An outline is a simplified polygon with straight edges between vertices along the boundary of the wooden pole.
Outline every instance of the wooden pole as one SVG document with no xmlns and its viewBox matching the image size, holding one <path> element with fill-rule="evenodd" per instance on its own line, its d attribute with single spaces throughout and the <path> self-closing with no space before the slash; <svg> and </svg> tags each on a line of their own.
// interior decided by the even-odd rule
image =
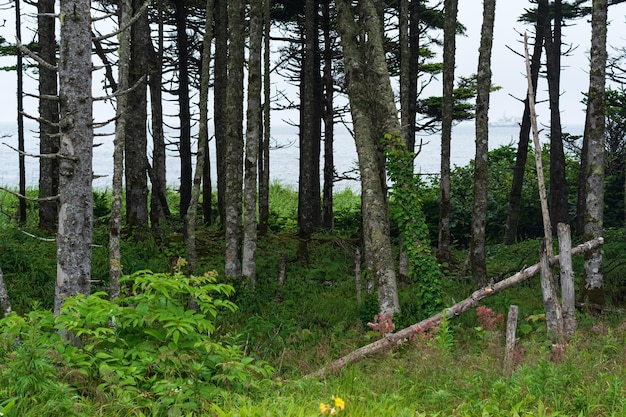
<svg viewBox="0 0 626 417">
<path fill-rule="evenodd" d="M 566 343 L 571 338 L 576 328 L 575 305 L 574 273 L 572 266 L 571 243 L 571 237 L 570 226 L 562 223 L 558 223 L 557 228 L 558 238 L 559 244 L 561 288 L 561 296 L 564 338 Z"/>
<path fill-rule="evenodd" d="M 510 305 L 507 321 L 506 334 L 506 342 L 504 362 L 504 367 L 505 375 L 509 376 L 513 370 L 514 364 L 514 356 L 516 341 L 516 332 L 518 317 L 518 312 L 519 310 L 517 305 Z"/>
</svg>

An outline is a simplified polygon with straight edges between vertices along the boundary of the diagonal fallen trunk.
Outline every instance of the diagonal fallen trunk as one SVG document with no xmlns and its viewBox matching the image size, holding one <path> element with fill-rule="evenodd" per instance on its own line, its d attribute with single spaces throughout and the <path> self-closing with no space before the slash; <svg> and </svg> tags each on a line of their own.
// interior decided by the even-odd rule
<svg viewBox="0 0 626 417">
<path fill-rule="evenodd" d="M 444 310 L 444 311 L 367 345 L 359 348 L 310 374 L 306 375 L 307 378 L 314 377 L 321 377 L 328 373 L 333 373 L 345 366 L 359 361 L 370 355 L 386 351 L 407 341 L 416 334 L 424 332 L 439 324 L 444 314 L 448 318 L 452 318 L 478 306 L 480 300 L 503 291 L 537 274 L 541 269 L 541 264 L 537 263 L 501 281 L 479 289 L 463 300 Z M 599 237 L 572 248 L 571 255 L 578 255 L 601 247 L 604 242 L 603 238 Z M 560 260 L 558 255 L 551 259 L 549 263 L 554 264 Z"/>
</svg>

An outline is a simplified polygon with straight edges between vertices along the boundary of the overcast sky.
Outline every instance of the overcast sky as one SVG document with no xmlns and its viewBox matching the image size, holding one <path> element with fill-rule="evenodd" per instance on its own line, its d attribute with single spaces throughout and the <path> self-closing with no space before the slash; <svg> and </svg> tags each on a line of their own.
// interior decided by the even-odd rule
<svg viewBox="0 0 626 417">
<path fill-rule="evenodd" d="M 496 122 L 505 117 L 518 117 L 522 112 L 522 104 L 513 97 L 523 98 L 526 90 L 526 82 L 524 78 L 525 67 L 522 59 L 509 50 L 507 46 L 523 53 L 520 33 L 533 29 L 516 21 L 525 7 L 529 7 L 528 2 L 517 0 L 498 0 L 495 17 L 495 31 L 492 62 L 493 84 L 501 86 L 502 90 L 492 93 L 490 101 L 490 122 Z M 564 41 L 576 48 L 571 55 L 563 58 L 562 87 L 562 119 L 564 124 L 581 124 L 584 119 L 584 108 L 581 102 L 582 92 L 587 90 L 588 82 L 588 57 L 590 37 L 589 21 L 582 19 L 563 29 Z M 476 72 L 483 4 L 481 0 L 459 0 L 459 19 L 467 28 L 467 36 L 457 37 L 457 76 L 467 76 Z M 0 84 L 4 90 L 0 102 L 0 122 L 13 122 L 16 118 L 16 110 L 15 73 L 0 72 Z M 609 16 L 609 44 L 615 47 L 626 47 L 626 26 L 625 21 L 626 3 L 610 7 Z M 0 23 L 6 18 L 6 24 L 0 28 L 0 34 L 10 41 L 14 40 L 13 10 L 1 10 L 0 15 Z M 540 123 L 549 123 L 547 105 L 539 105 L 538 114 Z M 538 90 L 538 101 L 545 99 L 547 86 L 545 80 L 541 80 Z M 27 98 L 25 104 L 27 111 L 34 113 L 36 108 L 36 100 Z M 36 83 L 26 75 L 27 91 L 36 92 Z M 32 32 L 24 27 L 24 41 L 32 40 Z M 94 78 L 94 95 L 101 95 L 97 88 L 99 83 L 95 73 Z M 25 26 L 34 27 L 33 17 L 27 18 Z M 12 60 L 4 59 L 0 65 L 12 65 Z M 27 12 L 32 11 L 32 7 L 22 6 Z"/>
</svg>

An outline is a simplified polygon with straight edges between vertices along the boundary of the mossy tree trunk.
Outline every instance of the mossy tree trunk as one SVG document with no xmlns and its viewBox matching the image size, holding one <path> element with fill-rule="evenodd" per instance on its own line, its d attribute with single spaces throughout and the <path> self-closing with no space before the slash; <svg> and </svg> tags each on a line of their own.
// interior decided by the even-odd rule
<svg viewBox="0 0 626 417">
<path fill-rule="evenodd" d="M 353 123 L 361 180 L 361 187 L 364 257 L 369 259 L 368 267 L 372 267 L 378 286 L 379 312 L 397 313 L 399 309 L 395 270 L 389 231 L 389 216 L 386 195 L 386 178 L 382 153 L 382 141 L 385 134 L 400 138 L 400 128 L 383 47 L 383 35 L 381 31 L 381 17 L 378 13 L 376 3 L 372 0 L 362 0 L 358 2 L 356 14 L 349 0 L 341 0 L 336 3 L 338 15 L 338 29 L 340 33 L 343 51 L 347 86 Z M 357 14 L 359 21 L 354 21 Z"/>
<path fill-rule="evenodd" d="M 477 77 L 476 122 L 476 152 L 474 162 L 474 179 L 473 200 L 470 255 L 472 276 L 481 286 L 485 284 L 487 275 L 485 256 L 485 243 L 488 183 L 488 135 L 489 131 L 488 124 L 489 99 L 491 83 L 491 57 L 495 11 L 495 0 L 484 0 L 483 21 L 481 32 Z"/>
<path fill-rule="evenodd" d="M 91 73 L 92 69 L 91 50 L 91 31 L 90 0 L 62 0 L 60 4 L 61 17 L 59 74 L 60 120 L 60 170 L 57 245 L 57 273 L 54 310 L 57 315 L 65 299 L 79 293 L 88 295 L 90 291 L 93 220 L 92 167 L 93 145 L 93 121 Z"/>
<path fill-rule="evenodd" d="M 592 5 L 590 64 L 590 73 L 589 89 L 587 99 L 587 113 L 585 133 L 585 139 L 587 143 L 586 193 L 584 219 L 584 233 L 587 238 L 594 238 L 602 236 L 604 196 L 605 107 L 605 92 L 607 51 L 606 47 L 607 25 L 607 13 L 608 5 L 607 0 L 595 0 Z M 586 255 L 584 264 L 585 280 L 583 297 L 588 298 L 590 302 L 600 305 L 604 305 L 604 289 L 601 251 L 597 250 Z"/>
</svg>

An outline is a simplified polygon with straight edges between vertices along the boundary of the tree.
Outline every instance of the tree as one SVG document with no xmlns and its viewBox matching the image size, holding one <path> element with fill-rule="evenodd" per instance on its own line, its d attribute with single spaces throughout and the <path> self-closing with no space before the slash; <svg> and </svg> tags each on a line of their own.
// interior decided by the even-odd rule
<svg viewBox="0 0 626 417">
<path fill-rule="evenodd" d="M 57 249 L 57 273 L 54 311 L 58 314 L 61 306 L 66 298 L 77 294 L 88 294 L 90 290 L 92 230 L 93 224 L 92 164 L 93 146 L 93 117 L 91 87 L 91 31 L 90 0 L 61 0 L 60 7 L 61 24 L 60 35 L 59 84 L 60 118 L 59 208 L 58 214 Z"/>
<path fill-rule="evenodd" d="M 333 186 L 335 174 L 334 159 L 334 119 L 335 115 L 334 106 L 334 91 L 333 58 L 335 50 L 334 45 L 335 34 L 332 29 L 331 0 L 324 0 L 322 4 L 322 27 L 324 40 L 323 61 L 323 96 L 324 102 L 323 109 L 324 131 L 324 147 L 323 188 L 322 215 L 322 226 L 329 230 L 333 228 L 334 224 L 333 201 Z"/>
<path fill-rule="evenodd" d="M 308 242 L 311 235 L 321 224 L 320 180 L 319 170 L 321 129 L 319 83 L 319 49 L 317 9 L 317 2 L 312 0 L 305 0 L 305 9 L 304 34 L 300 83 L 300 141 L 298 207 L 299 246 L 298 257 L 301 262 L 308 263 Z"/>
<path fill-rule="evenodd" d="M 224 208 L 225 216 L 224 223 L 226 248 L 225 259 L 225 276 L 240 277 L 242 273 L 241 257 L 242 239 L 242 213 L 243 161 L 243 77 L 245 37 L 245 5 L 243 0 L 228 1 L 228 72 L 226 90 L 226 133 Z"/>
<path fill-rule="evenodd" d="M 527 94 L 524 100 L 524 107 L 519 137 L 512 182 L 511 189 L 509 196 L 509 205 L 505 230 L 504 243 L 508 245 L 515 243 L 519 221 L 522 196 L 522 190 L 528 153 L 529 138 L 531 129 L 529 98 Z M 536 94 L 542 53 L 543 39 L 545 32 L 544 27 L 549 14 L 543 9 L 548 5 L 541 0 L 538 4 L 535 22 L 535 35 L 532 55 L 530 64 L 531 74 L 531 81 L 533 89 L 533 99 Z"/>
<path fill-rule="evenodd" d="M 37 2 L 38 14 L 38 56 L 49 65 L 39 63 L 38 67 L 39 75 L 39 113 L 40 117 L 39 126 L 40 154 L 45 155 L 56 154 L 59 149 L 58 125 L 59 117 L 59 101 L 51 98 L 58 95 L 58 89 L 56 65 L 56 46 L 55 25 L 56 19 L 50 16 L 54 11 L 54 0 L 42 0 Z M 55 197 L 58 193 L 59 174 L 58 169 L 58 158 L 40 158 L 39 167 L 39 198 Z M 55 200 L 39 202 L 39 228 L 53 230 L 57 228 L 57 208 L 59 203 Z"/>
<path fill-rule="evenodd" d="M 450 222 L 450 168 L 451 140 L 454 104 L 453 87 L 454 87 L 456 22 L 457 18 L 458 0 L 445 0 L 444 5 L 445 20 L 444 25 L 443 86 L 442 109 L 442 120 L 440 196 L 439 226 L 438 247 L 437 256 L 440 262 L 449 262 L 451 257 L 450 248 L 451 243 Z"/>
<path fill-rule="evenodd" d="M 135 86 L 128 94 L 126 111 L 119 116 L 126 118 L 125 125 L 126 130 L 124 143 L 126 164 L 125 168 L 126 224 L 131 228 L 145 229 L 148 224 L 148 216 L 147 155 L 147 88 L 145 79 L 150 68 L 150 58 L 149 53 L 153 49 L 151 41 L 149 23 L 146 9 L 142 10 L 143 0 L 132 0 L 133 14 L 140 14 L 131 27 L 131 43 L 129 71 L 129 85 Z"/>
<path fill-rule="evenodd" d="M 604 199 L 604 162 L 605 140 L 605 117 L 606 113 L 605 92 L 607 53 L 606 47 L 607 25 L 607 14 L 608 4 L 607 0 L 597 0 L 592 3 L 591 38 L 589 84 L 589 89 L 587 97 L 587 112 L 584 141 L 586 142 L 586 151 L 587 159 L 585 196 L 584 231 L 586 239 L 602 236 Z M 585 276 L 585 282 L 583 290 L 583 297 L 588 297 L 589 301 L 600 305 L 604 304 L 604 290 L 601 251 L 597 250 L 585 256 L 584 268 Z"/>
<path fill-rule="evenodd" d="M 261 117 L 261 90 L 262 86 L 261 71 L 261 51 L 263 36 L 263 22 L 262 18 L 263 10 L 262 0 L 251 0 L 249 33 L 250 37 L 250 49 L 248 65 L 248 88 L 247 111 L 246 147 L 244 168 L 245 172 L 244 189 L 244 228 L 242 266 L 242 276 L 251 280 L 253 286 L 256 282 L 257 219 L 257 175 L 262 122 Z"/>
<path fill-rule="evenodd" d="M 214 126 L 216 145 L 217 183 L 217 202 L 221 226 L 225 226 L 226 217 L 225 212 L 226 176 L 227 132 L 227 106 L 228 64 L 228 0 L 215 0 L 215 24 L 214 29 L 215 43 L 214 66 L 214 86 L 213 90 L 214 98 Z"/>
<path fill-rule="evenodd" d="M 382 22 L 374 0 L 362 0 L 358 2 L 356 14 L 353 10 L 350 0 L 338 0 L 336 4 L 338 16 L 338 30 L 340 34 L 343 51 L 346 82 L 353 124 L 361 177 L 362 214 L 364 257 L 370 259 L 372 271 L 378 285 L 378 299 L 380 312 L 393 314 L 399 311 L 396 277 L 390 239 L 388 205 L 386 199 L 386 178 L 382 153 L 382 140 L 385 134 L 400 138 L 400 128 L 383 47 Z M 355 21 L 355 13 L 359 20 Z"/>
<path fill-rule="evenodd" d="M 476 122 L 476 151 L 474 171 L 474 185 L 470 253 L 472 275 L 482 287 L 486 282 L 485 237 L 487 204 L 488 176 L 488 163 L 487 159 L 488 149 L 488 120 L 489 98 L 491 83 L 491 55 L 495 9 L 495 0 L 484 0 L 483 22 L 481 32 L 477 77 Z"/>
</svg>

